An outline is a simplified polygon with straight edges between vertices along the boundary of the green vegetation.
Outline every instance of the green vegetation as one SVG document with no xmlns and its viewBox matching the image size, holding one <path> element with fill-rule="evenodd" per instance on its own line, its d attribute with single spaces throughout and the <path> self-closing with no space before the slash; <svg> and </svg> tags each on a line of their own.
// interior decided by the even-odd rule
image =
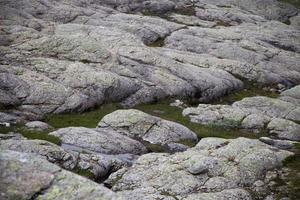
<svg viewBox="0 0 300 200">
<path fill-rule="evenodd" d="M 106 104 L 93 111 L 90 111 L 82 113 L 59 114 L 49 115 L 46 120 L 46 122 L 50 125 L 55 128 L 62 128 L 72 126 L 81 126 L 91 128 L 95 128 L 100 120 L 106 115 L 116 110 L 122 108 L 117 104 Z"/>
<path fill-rule="evenodd" d="M 77 166 L 71 171 L 79 175 L 87 178 L 93 180 L 95 180 L 95 176 L 94 175 L 90 170 L 86 169 L 82 169 Z"/>
<path fill-rule="evenodd" d="M 55 144 L 60 145 L 61 143 L 60 139 L 54 136 L 48 135 L 48 132 L 43 131 L 39 131 L 31 129 L 29 129 L 22 124 L 18 124 L 10 127 L 8 127 L 0 126 L 0 133 L 5 134 L 7 134 L 11 132 L 23 134 L 22 135 L 25 137 L 29 139 L 36 139 L 48 141 Z"/>
</svg>

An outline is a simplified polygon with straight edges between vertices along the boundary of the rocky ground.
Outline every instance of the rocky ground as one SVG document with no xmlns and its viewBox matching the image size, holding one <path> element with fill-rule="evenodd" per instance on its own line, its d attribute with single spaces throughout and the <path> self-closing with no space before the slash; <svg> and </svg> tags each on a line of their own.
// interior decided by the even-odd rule
<svg viewBox="0 0 300 200">
<path fill-rule="evenodd" d="M 87 0 L 0 0 L 0 183 L 0 199 L 183 199 L 225 199 L 244 199 L 283 200 L 300 198 L 300 160 L 300 12 L 295 6 L 274 0 L 209 0 L 135 0 L 105 0 L 101 1 Z M 101 110 L 99 115 L 80 115 L 75 126 L 68 126 L 65 121 L 51 123 L 51 116 L 87 111 L 110 102 L 119 103 L 122 109 L 113 109 L 109 112 Z M 166 107 L 166 111 L 158 109 L 143 112 L 137 105 L 161 102 L 165 99 L 181 99 Z M 213 133 L 216 129 L 224 131 L 223 136 L 230 130 L 238 134 L 233 137 L 202 137 L 217 135 Z M 166 115 L 176 105 L 182 114 Z M 242 137 L 244 130 L 257 139 Z M 230 96 L 234 95 L 233 102 L 220 101 Z M 299 7 L 299 1 L 289 1 Z M 68 120 L 72 121 L 72 115 L 65 115 Z M 212 134 L 203 134 L 204 129 Z"/>
</svg>

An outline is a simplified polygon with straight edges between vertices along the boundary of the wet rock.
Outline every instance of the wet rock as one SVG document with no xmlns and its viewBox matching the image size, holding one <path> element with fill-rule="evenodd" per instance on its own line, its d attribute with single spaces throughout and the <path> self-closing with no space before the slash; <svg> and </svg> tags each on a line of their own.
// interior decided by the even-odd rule
<svg viewBox="0 0 300 200">
<path fill-rule="evenodd" d="M 104 199 L 113 199 L 114 193 L 106 188 L 94 182 L 67 171 L 63 170 L 57 166 L 43 159 L 36 157 L 36 155 L 5 150 L 0 152 L 0 175 L 1 179 L 0 186 L 0 191 L 1 199 L 30 199 L 32 198 L 49 199 L 91 199 L 99 198 Z"/>
<path fill-rule="evenodd" d="M 139 155 L 147 152 L 146 147 L 141 143 L 126 136 L 122 135 L 115 131 L 106 129 L 104 130 L 84 128 L 85 127 L 70 127 L 68 128 L 63 128 L 53 132 L 49 133 L 49 134 L 57 137 L 61 139 L 64 148 L 80 152 L 85 152 L 105 154 L 127 154 L 125 153 L 135 154 Z"/>
<path fill-rule="evenodd" d="M 38 121 L 31 121 L 33 122 L 29 122 L 25 124 L 26 127 L 32 129 L 41 130 L 39 131 L 44 131 L 48 130 L 52 128 L 51 126 L 44 122 Z"/>
<path fill-rule="evenodd" d="M 281 162 L 293 153 L 272 147 L 258 140 L 241 138 L 230 140 L 218 138 L 204 138 L 195 147 L 183 152 L 172 154 L 146 154 L 139 157 L 132 167 L 121 170 L 111 175 L 107 181 L 109 183 L 115 183 L 111 185 L 113 190 L 121 194 L 131 194 L 137 197 L 142 194 L 145 198 L 163 195 L 179 198 L 196 199 L 194 198 L 214 199 L 218 197 L 222 199 L 230 198 L 237 199 L 252 199 L 246 189 L 250 186 L 257 185 L 257 181 L 264 177 L 266 172 L 276 170 L 281 167 Z"/>
<path fill-rule="evenodd" d="M 103 117 L 103 119 L 99 122 L 98 126 L 98 130 L 107 129 L 111 129 L 117 132 L 126 136 L 151 143 L 151 144 L 166 145 L 175 143 L 182 144 L 186 142 L 193 143 L 197 143 L 197 138 L 196 134 L 191 131 L 187 128 L 177 123 L 169 121 L 150 115 L 138 110 L 131 109 L 129 110 L 118 110 L 114 112 Z"/>
</svg>

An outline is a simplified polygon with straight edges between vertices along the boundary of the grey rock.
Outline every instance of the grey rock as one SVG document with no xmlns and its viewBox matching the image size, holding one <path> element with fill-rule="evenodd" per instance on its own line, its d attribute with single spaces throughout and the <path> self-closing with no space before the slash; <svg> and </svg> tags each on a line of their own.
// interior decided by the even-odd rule
<svg viewBox="0 0 300 200">
<path fill-rule="evenodd" d="M 77 160 L 77 155 L 67 151 L 60 147 L 56 145 L 46 141 L 38 140 L 33 140 L 19 139 L 17 140 L 14 138 L 6 140 L 0 141 L 0 149 L 3 150 L 9 150 L 21 152 L 26 153 L 30 153 L 38 155 L 45 159 L 66 169 L 72 169 L 76 166 Z"/>
<path fill-rule="evenodd" d="M 229 198 L 236 199 L 252 199 L 246 189 L 250 186 L 257 185 L 257 181 L 264 177 L 266 172 L 278 169 L 285 158 L 293 154 L 287 151 L 281 150 L 263 143 L 258 140 L 241 138 L 230 140 L 218 138 L 205 138 L 200 141 L 197 146 L 186 151 L 173 154 L 161 154 L 153 153 L 140 156 L 132 167 L 122 169 L 111 175 L 106 182 L 111 184 L 113 190 L 120 194 L 131 194 L 137 198 L 143 195 L 147 198 L 164 194 L 178 198 L 197 199 L 213 199 L 218 198 L 225 199 Z"/>
<path fill-rule="evenodd" d="M 48 134 L 60 138 L 63 144 L 64 148 L 81 152 L 85 152 L 107 154 L 127 154 L 125 153 L 135 154 L 139 155 L 147 152 L 146 148 L 142 143 L 120 134 L 118 132 L 111 130 L 97 130 L 81 127 L 71 127 L 67 128 L 63 128 Z"/>
<path fill-rule="evenodd" d="M 296 144 L 298 144 L 298 142 L 287 140 L 278 140 L 267 137 L 262 137 L 260 138 L 259 139 L 259 140 L 265 143 L 276 147 L 280 149 L 291 150 L 293 150 L 294 149 Z"/>
<path fill-rule="evenodd" d="M 288 120 L 275 118 L 269 123 L 267 128 L 269 129 L 270 133 L 275 135 L 277 138 L 291 140 L 296 141 L 300 141 L 300 125 L 294 122 Z"/>
<path fill-rule="evenodd" d="M 101 120 L 98 125 L 98 130 L 106 129 L 108 128 L 118 132 L 126 136 L 136 139 L 145 141 L 151 143 L 151 144 L 166 145 L 176 143 L 180 144 L 186 142 L 195 143 L 197 142 L 197 138 L 196 134 L 187 128 L 177 123 L 161 119 L 162 118 L 155 117 L 138 110 L 132 109 L 127 110 L 118 110 L 112 113 L 105 116 Z M 174 150 L 179 148 L 170 148 Z"/>
<path fill-rule="evenodd" d="M 52 128 L 51 126 L 44 122 L 38 121 L 30 121 L 32 122 L 28 122 L 24 125 L 27 127 L 31 129 L 34 129 L 44 131 L 48 130 Z"/>
<path fill-rule="evenodd" d="M 0 186 L 0 191 L 1 199 L 28 199 L 32 198 L 47 199 L 91 199 L 99 198 L 104 199 L 111 199 L 115 198 L 115 194 L 107 188 L 85 178 L 64 170 L 53 164 L 43 159 L 36 157 L 36 155 L 5 150 L 0 152 L 0 175 L 1 179 Z"/>
</svg>

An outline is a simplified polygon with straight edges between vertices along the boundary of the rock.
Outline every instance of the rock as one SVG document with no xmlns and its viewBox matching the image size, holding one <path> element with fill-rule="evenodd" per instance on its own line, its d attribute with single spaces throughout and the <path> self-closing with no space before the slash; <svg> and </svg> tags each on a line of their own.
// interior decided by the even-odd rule
<svg viewBox="0 0 300 200">
<path fill-rule="evenodd" d="M 289 150 L 293 150 L 295 148 L 295 144 L 297 144 L 297 142 L 288 140 L 280 140 L 272 139 L 268 137 L 263 137 L 259 138 L 259 140 L 265 143 L 276 147 L 280 149 Z"/>
<path fill-rule="evenodd" d="M 197 143 L 197 138 L 196 134 L 191 131 L 187 128 L 177 123 L 161 119 L 150 115 L 138 110 L 131 109 L 129 110 L 118 110 L 112 113 L 107 115 L 102 118 L 98 125 L 98 130 L 107 129 L 111 129 L 119 133 L 134 139 L 142 140 L 148 142 L 152 144 L 157 144 L 162 146 L 172 144 L 173 147 L 175 143 L 179 144 L 183 144 L 187 142 L 192 143 Z M 174 150 L 178 148 L 176 148 L 170 148 Z"/>
<path fill-rule="evenodd" d="M 113 192 L 106 188 L 94 182 L 62 169 L 55 165 L 43 159 L 39 158 L 35 155 L 5 150 L 0 152 L 0 176 L 1 180 L 0 185 L 0 194 L 1 199 L 18 199 L 22 200 L 34 198 L 47 199 L 89 199 L 101 198 L 102 199 L 113 199 L 115 196 Z"/>
<path fill-rule="evenodd" d="M 217 105 L 199 104 L 197 108 L 187 108 L 183 110 L 183 115 L 185 116 L 189 116 L 192 122 L 204 124 L 215 124 L 221 126 L 235 127 L 239 126 L 243 119 L 247 116 L 247 112 L 244 111 L 240 109 L 236 109 L 228 105 Z"/>
<path fill-rule="evenodd" d="M 19 139 L 11 138 L 13 139 L 4 140 L 0 141 L 0 149 L 3 150 L 9 150 L 21 152 L 26 153 L 30 153 L 38 155 L 45 159 L 66 169 L 72 170 L 76 166 L 77 162 L 77 155 L 64 150 L 64 149 L 56 145 L 46 141 L 38 140 L 33 140 Z"/>
<path fill-rule="evenodd" d="M 261 114 L 251 114 L 244 118 L 241 125 L 242 128 L 246 129 L 259 130 L 257 131 L 264 129 L 266 124 L 269 122 L 270 122 L 271 118 L 265 115 Z"/>
<path fill-rule="evenodd" d="M 122 135 L 115 131 L 106 129 L 104 130 L 84 128 L 85 127 L 71 127 L 67 128 L 63 128 L 48 134 L 58 137 L 62 141 L 62 145 L 64 148 L 80 152 L 85 152 L 105 154 L 127 154 L 125 153 L 135 154 L 139 155 L 147 152 L 145 146 L 141 143 L 126 136 Z"/>
<path fill-rule="evenodd" d="M 263 143 L 258 140 L 253 139 L 239 138 L 230 140 L 218 138 L 204 138 L 193 148 L 191 148 L 186 151 L 173 154 L 162 154 L 152 153 L 143 155 L 139 157 L 132 167 L 122 169 L 111 175 L 106 182 L 111 186 L 114 191 L 125 196 L 131 194 L 136 200 L 140 197 L 149 198 L 163 195 L 180 199 L 214 199 L 218 198 L 225 199 L 252 199 L 247 189 L 251 186 L 255 186 L 261 178 L 265 176 L 266 172 L 279 169 L 283 160 L 287 157 L 294 154 L 287 151 L 281 150 Z M 267 183 L 261 182 L 262 188 Z"/>
<path fill-rule="evenodd" d="M 15 123 L 19 121 L 19 118 L 18 117 L 11 114 L 0 112 L 0 122 L 3 123 Z"/>
<path fill-rule="evenodd" d="M 41 131 L 45 131 L 53 128 L 47 124 L 47 123 L 39 121 L 31 121 L 33 122 L 29 122 L 25 124 L 26 127 L 32 129 L 40 130 Z"/>
<path fill-rule="evenodd" d="M 111 155 L 99 154 L 87 154 L 81 153 L 79 156 L 78 162 L 76 167 L 81 170 L 88 170 L 95 176 L 92 178 L 98 182 L 101 182 L 105 180 L 110 174 L 125 167 L 130 167 L 133 163 L 137 156 L 130 154 Z"/>
<path fill-rule="evenodd" d="M 300 125 L 294 122 L 288 120 L 275 118 L 268 124 L 268 127 L 267 127 L 271 134 L 275 135 L 277 138 L 291 140 L 296 141 L 300 141 Z"/>
<path fill-rule="evenodd" d="M 175 100 L 174 102 L 169 105 L 171 106 L 180 108 L 184 109 L 183 108 L 187 107 L 187 106 L 184 102 L 179 100 Z"/>
</svg>

